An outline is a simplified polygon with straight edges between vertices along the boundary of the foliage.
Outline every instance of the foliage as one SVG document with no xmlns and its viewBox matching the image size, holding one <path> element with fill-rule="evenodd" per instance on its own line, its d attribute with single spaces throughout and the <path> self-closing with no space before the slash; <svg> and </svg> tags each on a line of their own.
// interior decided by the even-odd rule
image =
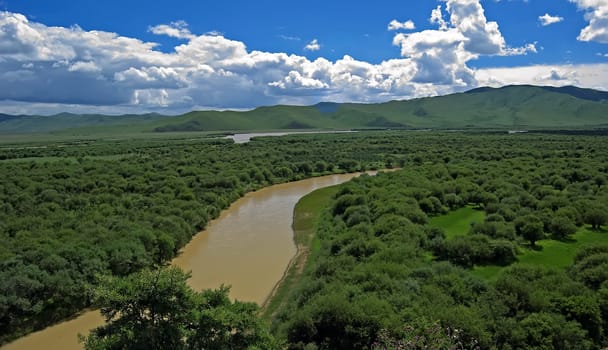
<svg viewBox="0 0 608 350">
<path fill-rule="evenodd" d="M 537 349 L 599 349 L 606 345 L 607 314 L 605 249 L 596 247 L 583 250 L 576 259 L 566 254 L 553 269 L 550 256 L 536 266 L 517 264 L 529 254 L 544 254 L 540 249 L 552 241 L 568 250 L 581 248 L 576 239 L 589 243 L 603 234 L 598 231 L 586 238 L 594 224 L 585 219 L 585 209 L 605 205 L 608 193 L 593 180 L 606 172 L 606 145 L 604 138 L 530 137 L 521 135 L 510 138 L 484 135 L 449 136 L 442 135 L 441 139 L 427 135 L 416 139 L 417 144 L 408 144 L 411 154 L 405 170 L 356 179 L 341 187 L 316 226 L 321 249 L 309 263 L 301 280 L 291 293 L 291 303 L 274 318 L 273 328 L 287 339 L 291 348 L 339 349 L 379 347 L 416 348 L 412 340 L 445 348 L 465 348 L 472 347 L 506 349 L 522 348 Z M 460 345 L 442 342 L 441 332 L 428 339 L 428 325 L 437 323 L 443 329 L 459 329 Z M 503 265 L 492 282 L 476 278 L 469 269 L 481 265 Z M 472 222 L 460 222 L 459 217 L 474 218 Z M 457 232 L 453 231 L 452 223 L 460 227 Z M 453 213 L 443 216 L 448 207 Z M 580 228 L 586 221 L 590 226 Z M 383 317 L 374 317 L 379 311 Z"/>
<path fill-rule="evenodd" d="M 437 322 L 431 326 L 419 331 L 410 326 L 406 326 L 404 330 L 404 334 L 401 339 L 394 339 L 385 329 L 379 332 L 378 340 L 373 344 L 372 349 L 377 350 L 416 350 L 429 349 L 454 350 L 479 349 L 477 342 L 473 340 L 466 344 L 460 338 L 460 330 L 456 329 L 446 328 L 441 327 Z"/>
<path fill-rule="evenodd" d="M 381 167 L 388 152 L 393 152 L 391 145 L 359 146 L 360 135 L 324 135 L 304 136 L 272 138 L 239 145 L 226 140 L 193 139 L 101 140 L 71 142 L 16 144 L 0 148 L 0 191 L 0 343 L 71 316 L 90 305 L 90 287 L 98 283 L 97 275 L 127 276 L 140 270 L 166 264 L 192 237 L 235 200 L 249 191 L 273 184 L 312 176 L 346 171 L 337 164 L 351 160 L 362 170 Z M 313 165 L 323 162 L 323 171 L 320 166 Z"/>
<path fill-rule="evenodd" d="M 2 342 L 69 316 L 90 305 L 94 298 L 90 292 L 103 281 L 128 295 L 154 300 L 152 295 L 128 287 L 155 267 L 166 264 L 191 237 L 238 197 L 264 186 L 321 174 L 383 167 L 386 163 L 402 165 L 406 170 L 357 179 L 337 190 L 316 224 L 315 252 L 285 304 L 273 320 L 273 333 L 289 341 L 290 348 L 370 348 L 384 331 L 392 339 L 406 339 L 404 323 L 420 332 L 436 322 L 443 328 L 458 329 L 464 342 L 478 341 L 480 348 L 569 348 L 596 349 L 606 345 L 608 305 L 604 252 L 585 249 L 580 258 L 572 259 L 573 249 L 603 238 L 602 208 L 608 207 L 608 189 L 604 184 L 608 168 L 608 146 L 603 136 L 588 136 L 521 134 L 404 133 L 395 131 L 326 135 L 296 135 L 279 138 L 261 138 L 241 146 L 222 140 L 182 139 L 119 140 L 11 145 L 0 150 L 0 255 L 0 335 Z M 136 328 L 152 334 L 147 341 L 173 345 L 211 328 L 221 331 L 203 339 L 225 342 L 241 323 L 241 316 L 255 313 L 250 305 L 220 304 L 221 314 L 199 306 L 204 296 L 168 284 L 161 284 L 182 301 L 162 317 L 150 318 L 150 311 L 122 320 L 123 329 L 106 339 L 102 330 L 91 345 L 133 338 L 127 329 Z M 477 213 L 474 226 L 465 221 L 457 233 L 434 226 L 436 216 L 464 208 Z M 555 259 L 544 258 L 538 267 L 524 267 L 513 261 L 550 251 L 548 242 L 567 252 Z M 492 283 L 475 277 L 469 268 L 481 264 L 505 264 Z M 213 347 L 200 338 L 194 347 Z M 182 319 L 190 319 L 188 328 L 179 325 Z M 164 324 L 164 317 L 177 321 Z M 248 326 L 256 320 L 246 318 Z M 154 281 L 150 275 L 142 281 Z"/>
<path fill-rule="evenodd" d="M 209 290 L 198 293 L 188 287 L 186 281 L 189 275 L 174 267 L 154 271 L 146 270 L 133 274 L 126 278 L 105 277 L 95 292 L 95 302 L 100 308 L 108 324 L 95 329 L 88 337 L 81 338 L 86 350 L 117 349 L 247 349 L 253 348 L 266 349 L 278 348 L 278 344 L 257 317 L 257 306 L 251 303 L 231 302 L 228 297 L 228 288 L 223 287 L 217 290 Z"/>
</svg>

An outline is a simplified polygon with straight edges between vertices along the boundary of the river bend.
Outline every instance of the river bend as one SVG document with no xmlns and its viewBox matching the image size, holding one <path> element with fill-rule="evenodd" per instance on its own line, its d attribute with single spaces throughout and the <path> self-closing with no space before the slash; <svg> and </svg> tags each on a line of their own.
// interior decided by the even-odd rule
<svg viewBox="0 0 608 350">
<path fill-rule="evenodd" d="M 192 276 L 188 283 L 196 290 L 216 288 L 223 284 L 231 286 L 230 297 L 243 301 L 251 301 L 262 304 L 275 285 L 281 278 L 296 250 L 293 238 L 292 222 L 295 205 L 305 195 L 317 189 L 345 182 L 360 174 L 342 174 L 325 176 L 271 186 L 245 195 L 221 213 L 220 217 L 210 222 L 205 230 L 197 234 L 171 263 L 187 271 L 192 271 Z M 98 311 L 89 311 L 76 318 L 28 335 L 2 347 L 2 350 L 31 350 L 35 349 L 60 350 L 82 350 L 77 341 L 77 333 L 86 334 L 89 330 L 102 324 L 103 319 Z"/>
</svg>

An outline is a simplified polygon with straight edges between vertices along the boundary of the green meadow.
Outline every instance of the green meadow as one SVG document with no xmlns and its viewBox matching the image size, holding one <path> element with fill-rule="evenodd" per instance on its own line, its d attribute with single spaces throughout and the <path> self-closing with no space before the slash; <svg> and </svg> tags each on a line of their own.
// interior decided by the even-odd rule
<svg viewBox="0 0 608 350">
<path fill-rule="evenodd" d="M 466 235 L 469 231 L 471 224 L 477 222 L 483 222 L 485 215 L 484 211 L 478 210 L 471 206 L 467 206 L 453 211 L 448 214 L 431 218 L 429 222 L 431 226 L 439 227 L 443 229 L 447 239 L 461 235 Z"/>
<path fill-rule="evenodd" d="M 584 226 L 566 240 L 545 239 L 537 241 L 534 249 L 527 246 L 521 247 L 518 253 L 516 264 L 542 266 L 547 268 L 564 269 L 571 265 L 577 252 L 582 248 L 589 245 L 599 243 L 604 243 L 608 244 L 608 233 L 606 230 L 594 231 Z M 485 213 L 470 206 L 467 206 L 453 211 L 445 215 L 434 217 L 429 220 L 430 225 L 442 228 L 446 234 L 446 239 L 450 239 L 454 237 L 468 234 L 471 223 L 484 221 Z M 489 280 L 495 280 L 498 275 L 504 268 L 504 266 L 490 265 L 483 266 L 474 266 L 472 273 L 476 276 Z"/>
</svg>

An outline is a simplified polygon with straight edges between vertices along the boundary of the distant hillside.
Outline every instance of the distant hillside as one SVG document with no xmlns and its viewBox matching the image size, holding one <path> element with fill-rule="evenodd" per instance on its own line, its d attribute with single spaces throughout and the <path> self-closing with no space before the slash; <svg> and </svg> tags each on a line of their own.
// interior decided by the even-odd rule
<svg viewBox="0 0 608 350">
<path fill-rule="evenodd" d="M 566 86 L 562 87 L 544 86 L 519 85 L 517 86 L 507 86 L 499 88 L 483 87 L 478 88 L 467 91 L 468 94 L 485 93 L 493 91 L 510 90 L 519 88 L 520 89 L 529 89 L 540 88 L 547 91 L 569 95 L 581 99 L 599 102 L 608 101 L 608 92 L 591 89 L 575 87 L 576 86 Z"/>
<path fill-rule="evenodd" d="M 12 116 L 0 115 L 0 133 L 56 132 L 61 131 L 76 134 L 80 132 L 94 133 L 103 130 L 107 132 L 172 132 L 195 131 L 231 131 L 305 129 L 353 129 L 416 128 L 451 129 L 459 128 L 544 129 L 608 128 L 608 92 L 574 87 L 542 87 L 522 85 L 497 88 L 485 87 L 450 95 L 374 104 L 338 103 L 323 102 L 312 106 L 287 106 L 281 105 L 257 108 L 250 111 L 196 111 L 173 117 L 167 117 L 156 114 L 116 116 L 61 114 L 47 117 L 33 116 Z"/>
<path fill-rule="evenodd" d="M 556 128 L 608 127 L 608 92 L 572 87 L 555 88 L 551 87 L 519 86 L 508 86 L 501 88 L 478 88 L 468 92 L 443 96 L 374 104 L 349 104 L 322 103 L 312 106 L 283 106 L 265 107 L 245 112 L 194 112 L 169 120 L 165 120 L 166 124 L 155 126 L 154 131 L 233 130 L 278 129 L 307 128 L 326 129 L 383 128 Z"/>
<path fill-rule="evenodd" d="M 35 133 L 45 133 L 54 132 L 77 128 L 94 127 L 106 127 L 116 125 L 143 125 L 151 122 L 169 118 L 169 117 L 154 113 L 139 115 L 126 115 L 114 116 L 94 114 L 87 114 L 83 115 L 68 113 L 62 113 L 50 116 L 13 116 L 4 114 L 0 114 L 0 134 Z"/>
</svg>

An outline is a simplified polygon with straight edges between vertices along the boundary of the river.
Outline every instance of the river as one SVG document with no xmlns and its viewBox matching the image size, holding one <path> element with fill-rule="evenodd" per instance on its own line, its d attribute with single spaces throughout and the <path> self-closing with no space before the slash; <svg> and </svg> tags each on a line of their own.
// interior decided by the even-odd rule
<svg viewBox="0 0 608 350">
<path fill-rule="evenodd" d="M 216 288 L 222 284 L 231 285 L 230 297 L 243 301 L 253 301 L 261 305 L 280 279 L 296 251 L 292 229 L 293 211 L 297 202 L 305 195 L 317 189 L 346 182 L 359 174 L 342 174 L 325 176 L 271 186 L 245 195 L 221 213 L 219 218 L 210 222 L 205 230 L 199 233 L 184 247 L 179 255 L 171 263 L 183 269 L 193 271 L 188 283 L 196 290 Z M 85 334 L 91 329 L 102 324 L 103 319 L 98 311 L 89 311 L 76 318 L 28 335 L 2 347 L 2 350 L 33 350 L 37 349 L 58 350 L 82 350 L 77 341 L 77 333 Z"/>
<path fill-rule="evenodd" d="M 256 137 L 281 136 L 297 134 L 324 134 L 347 133 L 357 132 L 356 131 L 342 130 L 324 130 L 319 131 L 292 131 L 278 132 L 256 133 L 239 133 L 223 137 L 227 139 L 232 139 L 235 143 L 239 144 L 246 143 L 250 142 L 252 138 Z"/>
</svg>

